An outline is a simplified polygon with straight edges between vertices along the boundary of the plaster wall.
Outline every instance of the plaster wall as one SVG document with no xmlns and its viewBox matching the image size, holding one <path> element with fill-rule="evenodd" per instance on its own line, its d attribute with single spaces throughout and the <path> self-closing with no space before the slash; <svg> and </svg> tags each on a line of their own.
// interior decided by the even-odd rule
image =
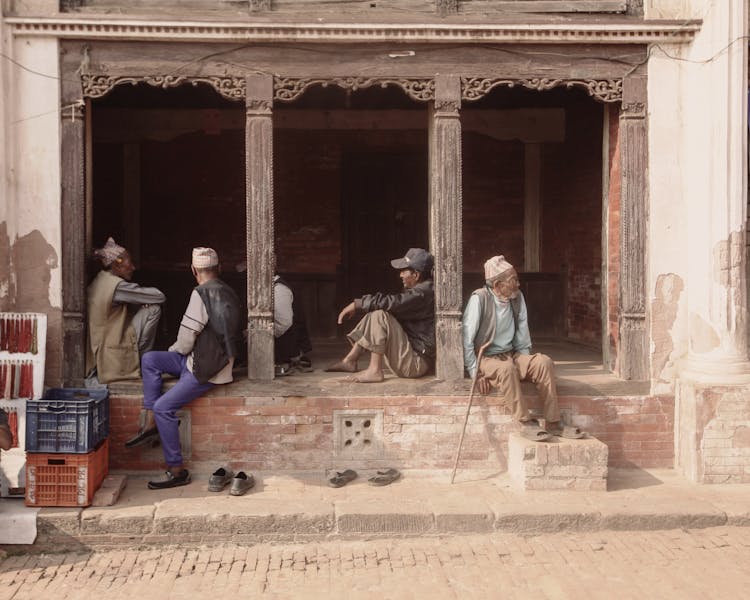
<svg viewBox="0 0 750 600">
<path fill-rule="evenodd" d="M 748 428 L 750 424 L 750 367 L 747 357 L 746 237 L 747 199 L 747 45 L 742 36 L 747 34 L 747 0 L 695 0 L 685 3 L 686 17 L 703 19 L 702 28 L 691 45 L 682 47 L 663 44 L 652 46 L 649 64 L 649 278 L 652 393 L 675 389 L 675 465 L 692 481 L 707 483 L 748 481 Z"/>
<path fill-rule="evenodd" d="M 16 311 L 45 312 L 48 316 L 46 380 L 51 386 L 59 381 L 61 358 L 61 255 L 60 188 L 59 90 L 58 43 L 55 38 L 15 39 L 9 44 L 14 63 L 5 66 L 3 92 L 6 96 L 5 148 L 8 160 L 4 190 L 7 211 L 5 225 L 8 239 L 10 268 L 7 297 L 4 308 Z"/>
<path fill-rule="evenodd" d="M 10 100 L 10 87 L 8 81 L 9 62 L 3 58 L 0 62 L 0 311 L 8 311 L 10 300 L 10 247 L 8 233 L 8 222 L 10 218 L 12 206 L 9 201 L 10 151 L 12 147 L 8 123 L 9 117 L 7 108 Z M 0 49 L 5 56 L 9 56 L 9 42 L 10 36 L 4 21 L 4 17 L 0 13 Z"/>
<path fill-rule="evenodd" d="M 698 11 L 706 5 L 712 3 L 714 0 L 646 0 L 644 3 L 644 16 L 648 19 L 670 19 L 693 18 L 698 17 Z"/>
</svg>

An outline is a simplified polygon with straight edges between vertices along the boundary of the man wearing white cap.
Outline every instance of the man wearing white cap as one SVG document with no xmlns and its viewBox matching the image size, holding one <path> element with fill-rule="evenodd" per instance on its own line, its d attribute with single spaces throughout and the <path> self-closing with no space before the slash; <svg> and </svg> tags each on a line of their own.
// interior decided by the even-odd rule
<svg viewBox="0 0 750 600">
<path fill-rule="evenodd" d="M 501 255 L 489 259 L 485 264 L 485 286 L 473 292 L 469 300 L 463 316 L 462 327 L 465 366 L 471 377 L 477 377 L 477 390 L 485 395 L 493 388 L 512 405 L 514 418 L 526 425 L 538 425 L 531 417 L 520 386 L 521 381 L 531 381 L 536 385 L 543 402 L 543 411 L 547 432 L 558 434 L 561 430 L 553 360 L 548 356 L 540 353 L 532 354 L 526 307 L 518 276 L 513 266 Z M 477 353 L 487 343 L 480 366 L 477 362 Z M 536 431 L 538 440 L 549 438 Z"/>
<path fill-rule="evenodd" d="M 241 331 L 241 304 L 235 292 L 219 278 L 219 266 L 218 255 L 212 248 L 193 248 L 191 271 L 198 285 L 193 291 L 179 328 L 177 339 L 167 352 L 149 352 L 144 355 L 141 364 L 143 374 L 144 404 L 146 411 L 146 423 L 139 433 L 126 443 L 126 447 L 133 447 L 160 436 L 167 468 L 165 479 L 148 483 L 149 489 L 161 489 L 185 485 L 190 482 L 190 474 L 183 464 L 176 411 L 216 385 L 231 382 L 233 365 L 240 347 Z M 162 394 L 162 373 L 179 377 L 177 383 Z"/>
<path fill-rule="evenodd" d="M 94 255 L 101 263 L 103 267 L 87 289 L 88 316 L 88 338 L 86 362 L 87 384 L 107 383 L 118 380 L 138 378 L 140 374 L 139 368 L 141 355 L 153 348 L 162 306 L 167 298 L 158 288 L 140 286 L 132 281 L 135 267 L 127 250 L 109 237 L 105 245 L 94 251 Z"/>
<path fill-rule="evenodd" d="M 391 267 L 398 269 L 404 290 L 397 294 L 369 294 L 354 300 L 341 311 L 338 318 L 339 324 L 355 315 L 358 311 L 367 313 L 347 336 L 353 347 L 344 358 L 330 366 L 325 370 L 355 373 L 350 380 L 361 383 L 372 383 L 384 381 L 384 360 L 397 377 L 416 378 L 424 376 L 434 363 L 435 351 L 434 290 L 432 279 L 433 256 L 422 248 L 409 248 L 404 257 L 391 260 Z M 370 351 L 369 366 L 362 372 L 357 374 L 357 361 L 364 351 Z"/>
</svg>

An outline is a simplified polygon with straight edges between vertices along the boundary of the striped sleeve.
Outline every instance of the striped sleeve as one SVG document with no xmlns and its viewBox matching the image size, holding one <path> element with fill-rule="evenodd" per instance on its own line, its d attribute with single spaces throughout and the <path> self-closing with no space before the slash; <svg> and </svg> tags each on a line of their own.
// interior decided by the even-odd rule
<svg viewBox="0 0 750 600">
<path fill-rule="evenodd" d="M 193 290 L 186 310 L 181 321 L 178 333 L 177 340 L 170 346 L 169 351 L 176 352 L 186 355 L 191 353 L 196 339 L 203 329 L 208 321 L 208 314 L 205 306 L 197 291 Z"/>
</svg>

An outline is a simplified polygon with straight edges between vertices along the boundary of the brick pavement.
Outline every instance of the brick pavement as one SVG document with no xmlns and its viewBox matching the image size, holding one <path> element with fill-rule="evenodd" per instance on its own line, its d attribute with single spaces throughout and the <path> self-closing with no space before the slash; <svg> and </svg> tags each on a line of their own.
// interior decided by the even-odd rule
<svg viewBox="0 0 750 600">
<path fill-rule="evenodd" d="M 739 527 L 719 527 L 703 530 L 674 530 L 635 532 L 560 533 L 529 537 L 499 533 L 465 536 L 315 542 L 307 544 L 281 544 L 149 547 L 54 554 L 26 554 L 9 556 L 0 563 L 0 600 L 24 600 L 50 596 L 58 600 L 129 599 L 147 596 L 150 600 L 230 596 L 280 598 L 376 598 L 380 599 L 445 598 L 528 598 L 547 599 L 578 598 L 742 598 L 750 585 L 750 529 Z"/>
</svg>

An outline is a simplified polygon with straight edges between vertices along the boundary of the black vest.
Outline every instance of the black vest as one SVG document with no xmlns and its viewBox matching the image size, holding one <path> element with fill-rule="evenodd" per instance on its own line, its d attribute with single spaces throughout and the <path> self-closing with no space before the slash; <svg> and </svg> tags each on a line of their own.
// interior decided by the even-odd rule
<svg viewBox="0 0 750 600">
<path fill-rule="evenodd" d="M 235 292 L 225 283 L 219 279 L 213 279 L 195 288 L 204 304 L 208 314 L 208 321 L 202 332 L 197 337 L 193 351 L 193 374 L 200 383 L 205 383 L 229 363 L 229 359 L 237 356 L 240 345 L 241 333 L 241 304 Z"/>
</svg>

